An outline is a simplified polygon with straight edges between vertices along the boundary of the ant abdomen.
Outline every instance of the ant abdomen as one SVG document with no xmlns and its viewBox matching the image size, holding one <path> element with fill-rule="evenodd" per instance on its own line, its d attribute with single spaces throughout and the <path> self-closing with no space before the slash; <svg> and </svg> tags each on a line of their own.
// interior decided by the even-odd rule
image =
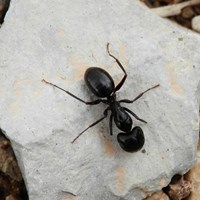
<svg viewBox="0 0 200 200">
<path fill-rule="evenodd" d="M 117 138 L 118 142 L 123 150 L 129 152 L 135 152 L 139 150 L 143 147 L 145 140 L 143 132 L 141 128 L 137 126 L 138 127 L 134 127 L 130 132 L 123 133 L 119 133 L 117 136 Z"/>
</svg>

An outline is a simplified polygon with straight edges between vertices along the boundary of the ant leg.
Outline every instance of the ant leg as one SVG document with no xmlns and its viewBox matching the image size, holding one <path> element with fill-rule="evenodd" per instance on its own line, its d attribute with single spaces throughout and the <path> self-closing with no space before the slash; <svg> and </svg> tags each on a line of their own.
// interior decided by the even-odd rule
<svg viewBox="0 0 200 200">
<path fill-rule="evenodd" d="M 111 112 L 109 123 L 110 135 L 113 135 L 112 125 L 113 115 Z"/>
<path fill-rule="evenodd" d="M 110 56 L 115 59 L 115 60 L 124 73 L 124 77 L 122 79 L 115 88 L 114 91 L 114 93 L 120 89 L 124 83 L 127 77 L 127 74 L 124 68 L 118 59 L 110 53 L 109 48 L 109 43 L 107 43 L 107 51 L 109 55 Z"/>
<path fill-rule="evenodd" d="M 144 95 L 142 94 L 144 94 L 149 91 L 160 86 L 159 84 L 156 85 L 148 89 L 141 93 L 135 98 L 133 100 L 123 99 L 118 102 L 120 103 L 132 103 L 138 99 Z"/>
<path fill-rule="evenodd" d="M 62 88 L 58 86 L 43 79 L 42 82 L 46 82 L 45 83 L 53 86 L 63 91 L 74 98 L 82 102 L 83 103 L 85 103 L 87 105 L 95 105 L 101 103 L 101 102 L 106 103 L 106 101 L 101 99 L 99 99 L 89 102 L 87 102 L 81 99 L 68 91 L 67 91 Z"/>
<path fill-rule="evenodd" d="M 71 142 L 72 143 L 74 143 L 85 131 L 94 126 L 100 122 L 107 117 L 109 108 L 108 108 L 104 111 L 103 115 L 104 113 L 104 116 L 95 122 L 90 125 L 84 130 L 75 137 Z"/>
<path fill-rule="evenodd" d="M 138 120 L 144 123 L 148 123 L 146 121 L 138 117 L 137 115 L 127 108 L 123 107 L 123 109 L 130 113 L 132 115 Z"/>
</svg>

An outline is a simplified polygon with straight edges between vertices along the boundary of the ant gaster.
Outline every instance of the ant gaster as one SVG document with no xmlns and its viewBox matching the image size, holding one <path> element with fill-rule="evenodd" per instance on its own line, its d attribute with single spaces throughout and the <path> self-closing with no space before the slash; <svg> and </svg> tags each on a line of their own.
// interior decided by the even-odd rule
<svg viewBox="0 0 200 200">
<path fill-rule="evenodd" d="M 115 86 L 114 82 L 112 78 L 108 72 L 101 68 L 95 67 L 91 67 L 86 70 L 84 77 L 86 83 L 88 87 L 99 99 L 89 102 L 83 100 L 68 91 L 65 90 L 56 85 L 49 82 L 45 80 L 42 81 L 53 86 L 63 91 L 69 95 L 87 105 L 95 105 L 101 103 L 107 104 L 108 106 L 104 111 L 102 117 L 93 123 L 80 133 L 73 139 L 72 143 L 74 143 L 85 131 L 94 126 L 100 122 L 108 116 L 108 111 L 112 111 L 111 112 L 109 123 L 110 135 L 113 135 L 112 126 L 113 118 L 116 125 L 122 132 L 117 135 L 117 139 L 122 149 L 128 152 L 134 152 L 139 150 L 143 147 L 145 140 L 143 132 L 141 128 L 137 126 L 132 129 L 132 120 L 130 114 L 138 120 L 144 123 L 148 123 L 146 121 L 138 117 L 137 115 L 127 108 L 121 106 L 121 103 L 132 103 L 139 99 L 142 95 L 150 90 L 155 88 L 159 86 L 158 84 L 148 89 L 141 93 L 135 98 L 132 100 L 124 99 L 117 101 L 116 98 L 116 93 L 123 85 L 127 77 L 127 74 L 124 68 L 118 59 L 110 53 L 109 48 L 109 43 L 107 43 L 107 49 L 108 55 L 114 59 L 117 63 L 124 73 L 124 75 L 120 82 Z"/>
</svg>

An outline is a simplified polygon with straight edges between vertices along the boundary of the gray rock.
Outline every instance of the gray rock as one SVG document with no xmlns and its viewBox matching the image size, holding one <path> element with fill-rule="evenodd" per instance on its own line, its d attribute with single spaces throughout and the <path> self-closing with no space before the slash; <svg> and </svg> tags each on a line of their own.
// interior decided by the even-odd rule
<svg viewBox="0 0 200 200">
<path fill-rule="evenodd" d="M 167 185 L 174 174 L 179 173 L 184 173 L 195 163 L 198 138 L 198 116 L 197 87 L 200 75 L 200 39 L 193 33 L 178 29 L 169 22 L 159 18 L 135 2 L 126 0 L 106 1 L 79 1 L 46 1 L 19 1 L 13 0 L 3 25 L 0 31 L 0 126 L 11 140 L 29 192 L 30 200 L 68 199 L 79 200 L 89 199 L 94 200 L 139 200 Z M 122 89 L 118 93 L 118 99 L 127 98 L 133 98 L 146 89 L 158 83 L 160 87 L 147 93 L 139 100 L 134 103 L 126 106 L 149 123 L 145 124 L 133 119 L 133 126 L 139 125 L 143 130 L 146 140 L 143 149 L 136 153 L 127 153 L 122 150 L 117 143 L 116 136 L 120 131 L 114 126 L 114 136 L 109 136 L 108 119 L 86 131 L 73 145 L 69 142 L 87 126 L 102 116 L 105 105 L 87 106 L 67 95 L 63 92 L 40 81 L 45 79 L 58 85 L 87 100 L 95 99 L 85 85 L 83 78 L 85 70 L 90 66 L 98 66 L 107 70 L 117 83 L 124 75 L 113 59 L 108 56 L 105 47 L 108 41 L 111 45 L 109 50 L 120 59 L 128 73 L 128 78 Z"/>
</svg>

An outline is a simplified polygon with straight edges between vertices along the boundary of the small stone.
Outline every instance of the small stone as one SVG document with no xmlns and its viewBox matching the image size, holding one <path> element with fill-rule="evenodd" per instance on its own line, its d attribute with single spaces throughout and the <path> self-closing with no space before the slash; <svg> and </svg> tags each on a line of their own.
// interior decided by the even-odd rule
<svg viewBox="0 0 200 200">
<path fill-rule="evenodd" d="M 164 189 L 170 198 L 172 200 L 181 200 L 189 196 L 191 192 L 192 186 L 190 181 L 186 180 L 184 180 L 184 177 L 180 175 L 175 175 L 172 179 L 171 183 Z"/>
<path fill-rule="evenodd" d="M 182 8 L 181 16 L 186 19 L 188 19 L 192 18 L 195 14 L 195 13 L 191 7 L 187 7 L 183 9 Z"/>
<path fill-rule="evenodd" d="M 12 179 L 19 181 L 23 180 L 22 179 L 21 173 L 14 154 L 11 146 L 9 141 L 4 137 L 2 132 L 0 128 L 0 171 L 1 171 L 7 175 Z"/>
<path fill-rule="evenodd" d="M 198 150 L 197 161 L 196 165 L 192 168 L 191 169 L 188 173 L 186 178 L 192 183 L 192 190 L 191 194 L 188 199 L 189 200 L 195 200 L 199 199 L 200 195 L 200 143 L 199 141 Z"/>
<path fill-rule="evenodd" d="M 192 19 L 192 29 L 198 32 L 200 32 L 200 15 L 197 16 Z"/>
<path fill-rule="evenodd" d="M 19 199 L 13 196 L 14 195 L 10 195 L 8 196 L 7 196 L 5 200 L 17 200 Z"/>
<path fill-rule="evenodd" d="M 160 191 L 155 193 L 150 197 L 149 197 L 146 199 L 144 200 L 170 200 L 168 196 L 162 191 Z"/>
</svg>

